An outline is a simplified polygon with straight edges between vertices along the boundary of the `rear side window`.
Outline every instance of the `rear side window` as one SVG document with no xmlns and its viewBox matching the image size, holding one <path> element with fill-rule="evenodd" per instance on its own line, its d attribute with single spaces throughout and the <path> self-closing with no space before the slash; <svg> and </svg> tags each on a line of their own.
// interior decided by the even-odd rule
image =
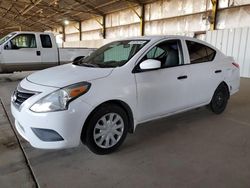
<svg viewBox="0 0 250 188">
<path fill-rule="evenodd" d="M 52 44 L 51 39 L 49 35 L 40 35 L 41 43 L 43 48 L 52 48 Z"/>
<path fill-rule="evenodd" d="M 206 62 L 213 61 L 214 58 L 216 54 L 216 51 L 207 46 L 196 42 L 190 41 L 186 41 L 187 46 L 189 53 L 190 59 L 190 63 L 192 64 Z"/>
</svg>

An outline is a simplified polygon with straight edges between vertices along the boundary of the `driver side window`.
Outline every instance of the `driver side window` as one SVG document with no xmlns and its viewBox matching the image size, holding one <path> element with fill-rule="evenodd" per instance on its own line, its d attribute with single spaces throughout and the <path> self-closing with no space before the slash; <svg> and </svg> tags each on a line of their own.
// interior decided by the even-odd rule
<svg viewBox="0 0 250 188">
<path fill-rule="evenodd" d="M 161 66 L 162 68 L 171 67 L 177 66 L 183 64 L 183 57 L 181 45 L 181 41 L 177 40 L 169 40 L 158 44 L 150 50 L 149 51 L 144 57 L 142 60 L 152 59 L 157 60 L 161 62 Z"/>
<path fill-rule="evenodd" d="M 35 48 L 37 47 L 36 42 L 35 35 L 33 34 L 21 34 L 15 37 L 10 41 L 11 49 L 30 48 Z"/>
<path fill-rule="evenodd" d="M 157 46 L 156 46 L 150 50 L 147 54 L 146 57 L 147 55 L 147 59 L 155 59 L 160 56 L 160 55 L 164 53 L 164 50 Z"/>
</svg>

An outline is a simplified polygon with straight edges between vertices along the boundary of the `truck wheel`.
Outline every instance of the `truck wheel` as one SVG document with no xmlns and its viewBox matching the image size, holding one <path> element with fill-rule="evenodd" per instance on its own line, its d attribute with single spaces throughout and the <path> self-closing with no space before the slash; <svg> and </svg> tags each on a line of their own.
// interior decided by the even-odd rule
<svg viewBox="0 0 250 188">
<path fill-rule="evenodd" d="M 107 154 L 115 151 L 122 144 L 126 137 L 128 130 L 128 118 L 125 111 L 123 109 L 116 105 L 110 104 L 107 104 L 100 106 L 94 113 L 90 119 L 88 125 L 87 124 L 86 137 L 86 144 L 91 151 L 97 154 L 104 155 L 102 154 Z"/>
<path fill-rule="evenodd" d="M 216 114 L 221 114 L 225 109 L 226 108 L 229 97 L 229 94 L 227 86 L 224 84 L 220 84 L 222 85 L 219 85 L 217 89 L 215 91 L 212 99 L 209 105 L 210 108 L 212 112 L 214 112 Z"/>
</svg>

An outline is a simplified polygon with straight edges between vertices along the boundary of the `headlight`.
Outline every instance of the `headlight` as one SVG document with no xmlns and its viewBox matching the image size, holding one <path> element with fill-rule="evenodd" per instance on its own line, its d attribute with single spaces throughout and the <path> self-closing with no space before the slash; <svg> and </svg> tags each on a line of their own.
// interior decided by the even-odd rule
<svg viewBox="0 0 250 188">
<path fill-rule="evenodd" d="M 36 112 L 51 112 L 65 110 L 68 108 L 68 104 L 75 99 L 84 94 L 89 90 L 91 84 L 87 82 L 81 82 L 83 83 L 79 83 L 65 87 L 54 92 L 48 95 L 41 99 L 33 105 L 30 109 L 31 111 Z"/>
</svg>

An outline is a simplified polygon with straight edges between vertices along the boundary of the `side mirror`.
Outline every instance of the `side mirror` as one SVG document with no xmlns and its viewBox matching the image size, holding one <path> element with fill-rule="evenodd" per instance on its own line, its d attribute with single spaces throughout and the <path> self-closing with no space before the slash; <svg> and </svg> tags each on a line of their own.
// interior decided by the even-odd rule
<svg viewBox="0 0 250 188">
<path fill-rule="evenodd" d="M 9 41 L 8 44 L 7 42 L 4 46 L 4 49 L 7 50 L 11 49 L 11 45 Z"/>
<path fill-rule="evenodd" d="M 140 69 L 145 70 L 156 69 L 161 68 L 161 62 L 157 60 L 151 59 L 147 59 L 149 60 L 146 60 L 141 63 L 140 64 Z"/>
<path fill-rule="evenodd" d="M 82 61 L 85 57 L 83 56 L 81 57 L 79 57 L 74 60 L 73 63 L 77 63 Z"/>
<path fill-rule="evenodd" d="M 11 42 L 13 41 L 11 41 L 7 42 L 4 46 L 4 49 L 7 50 L 11 50 L 12 49 L 16 50 L 21 49 L 16 45 Z"/>
</svg>

